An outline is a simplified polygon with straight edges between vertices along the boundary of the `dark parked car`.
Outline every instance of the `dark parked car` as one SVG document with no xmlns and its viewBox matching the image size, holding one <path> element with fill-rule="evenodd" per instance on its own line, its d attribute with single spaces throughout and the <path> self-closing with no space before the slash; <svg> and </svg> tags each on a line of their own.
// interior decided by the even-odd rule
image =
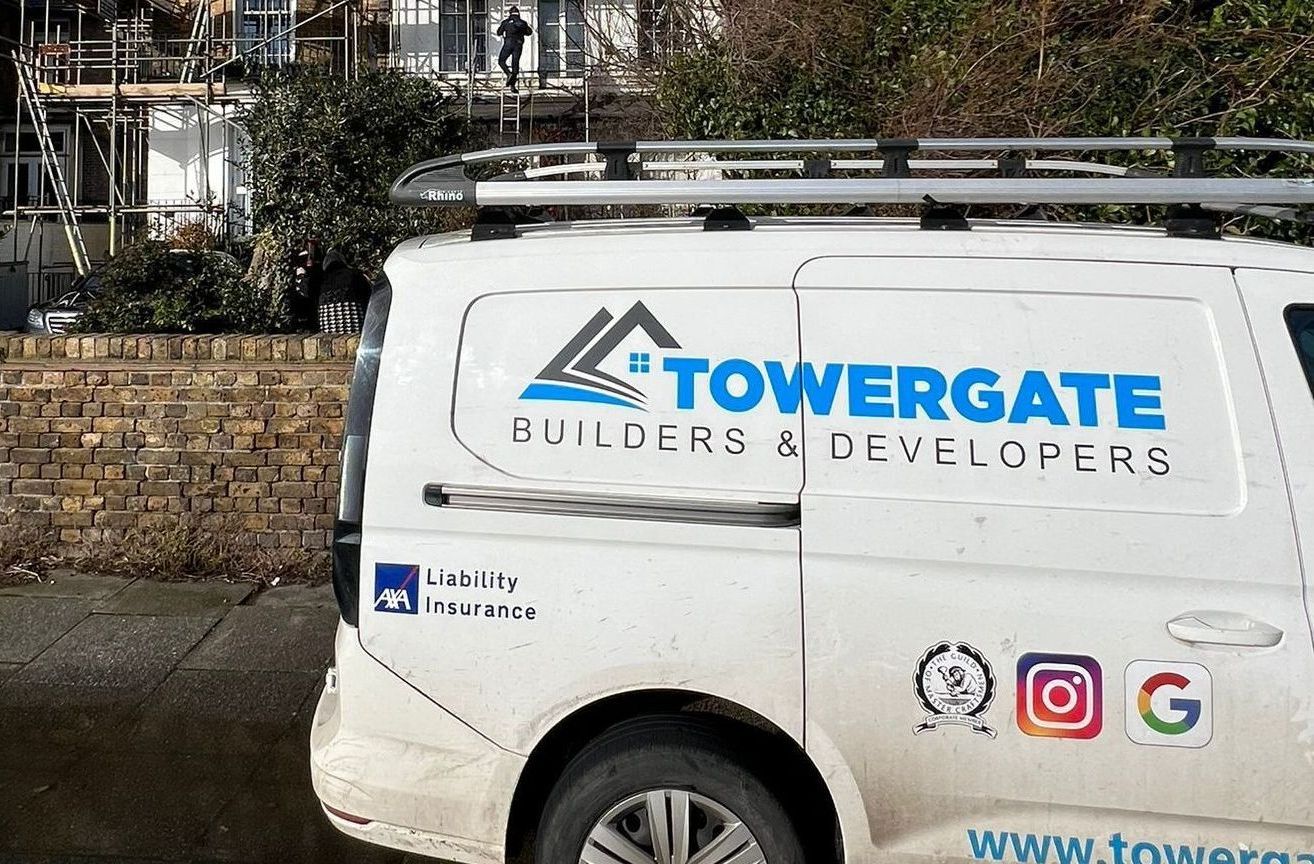
<svg viewBox="0 0 1314 864">
<path fill-rule="evenodd" d="M 28 310 L 25 327 L 27 332 L 42 334 L 61 334 L 66 332 L 69 326 L 85 312 L 89 304 L 101 290 L 102 286 L 99 275 L 92 273 L 74 280 L 71 290 L 53 299 L 33 305 Z"/>
<path fill-rule="evenodd" d="M 28 310 L 25 327 L 27 332 L 39 334 L 61 334 L 67 332 L 70 325 L 84 314 L 92 300 L 104 289 L 99 274 L 92 273 L 76 278 L 69 291 L 51 300 L 32 305 Z M 171 249 L 169 254 L 217 256 L 239 267 L 237 260 L 227 252 L 208 250 L 198 253 L 181 249 Z"/>
</svg>

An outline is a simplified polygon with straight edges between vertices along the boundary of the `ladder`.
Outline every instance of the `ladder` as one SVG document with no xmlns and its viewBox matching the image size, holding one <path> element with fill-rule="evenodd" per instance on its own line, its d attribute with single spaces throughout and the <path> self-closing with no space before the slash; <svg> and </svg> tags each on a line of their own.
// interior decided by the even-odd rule
<svg viewBox="0 0 1314 864">
<path fill-rule="evenodd" d="M 40 97 L 39 86 L 34 64 L 24 58 L 16 48 L 11 53 L 18 74 L 20 94 L 31 116 L 40 147 L 43 166 L 54 190 L 55 199 L 60 213 L 73 262 L 79 274 L 86 275 L 89 269 L 87 252 L 78 218 L 50 132 L 47 113 Z"/>
<path fill-rule="evenodd" d="M 180 83 L 189 83 L 194 81 L 205 46 L 205 36 L 211 18 L 210 3 L 203 0 L 197 4 L 188 41 L 180 76 Z"/>
<path fill-rule="evenodd" d="M 500 116 L 499 129 L 504 141 L 508 136 L 512 137 L 515 143 L 519 143 L 521 124 L 521 107 L 520 100 L 521 94 L 514 92 L 510 92 L 504 87 L 500 92 Z"/>
</svg>

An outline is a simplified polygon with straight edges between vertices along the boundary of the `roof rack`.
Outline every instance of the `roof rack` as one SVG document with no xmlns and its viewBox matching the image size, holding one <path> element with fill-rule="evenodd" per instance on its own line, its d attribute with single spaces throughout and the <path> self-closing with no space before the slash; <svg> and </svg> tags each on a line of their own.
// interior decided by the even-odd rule
<svg viewBox="0 0 1314 864">
<path fill-rule="evenodd" d="M 1199 205 L 1205 209 L 1314 223 L 1314 214 L 1296 208 L 1314 203 L 1314 177 L 1211 178 L 1203 166 L 1208 151 L 1257 151 L 1314 156 L 1314 142 L 1257 138 L 1110 137 L 1106 138 L 961 138 L 579 142 L 504 147 L 438 158 L 410 166 L 394 183 L 389 196 L 394 203 L 415 206 L 493 206 L 668 204 L 923 204 L 1162 204 Z M 1014 153 L 1098 152 L 1172 151 L 1172 170 L 1161 172 L 1072 159 L 1021 158 Z M 562 164 L 513 170 L 483 181 L 469 178 L 467 167 L 529 160 L 535 163 L 544 157 L 563 159 Z M 910 159 L 912 153 L 997 153 L 993 158 Z M 725 179 L 726 172 L 793 175 Z M 984 172 L 994 176 L 925 176 L 936 172 Z M 715 179 L 688 179 L 690 173 Z M 861 153 L 868 158 L 836 158 Z M 782 154 L 804 154 L 797 158 L 780 158 Z"/>
</svg>

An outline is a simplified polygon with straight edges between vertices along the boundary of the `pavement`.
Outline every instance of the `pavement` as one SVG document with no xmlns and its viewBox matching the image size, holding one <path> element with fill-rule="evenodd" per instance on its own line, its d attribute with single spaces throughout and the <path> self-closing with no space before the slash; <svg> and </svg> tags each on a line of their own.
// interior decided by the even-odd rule
<svg viewBox="0 0 1314 864">
<path fill-rule="evenodd" d="M 323 816 L 310 784 L 308 757 L 309 726 L 331 653 L 338 614 L 330 587 L 289 586 L 256 591 L 252 584 L 219 582 L 169 583 L 63 573 L 46 582 L 0 588 L 0 864 L 216 862 L 345 862 L 407 864 L 426 860 L 361 843 L 336 832 Z"/>
</svg>

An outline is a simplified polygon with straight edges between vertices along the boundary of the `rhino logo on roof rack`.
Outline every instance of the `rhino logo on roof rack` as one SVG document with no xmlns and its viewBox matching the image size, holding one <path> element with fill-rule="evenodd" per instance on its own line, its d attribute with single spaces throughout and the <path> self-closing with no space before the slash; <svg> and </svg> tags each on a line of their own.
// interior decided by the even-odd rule
<svg viewBox="0 0 1314 864">
<path fill-rule="evenodd" d="M 568 342 L 525 389 L 519 398 L 530 400 L 567 401 L 614 405 L 645 410 L 646 395 L 632 384 L 599 369 L 599 365 L 636 329 L 641 329 L 656 347 L 663 349 L 680 349 L 680 345 L 642 302 L 637 302 L 618 320 L 603 306 Z M 631 357 L 630 370 L 647 372 L 649 360 Z"/>
</svg>

